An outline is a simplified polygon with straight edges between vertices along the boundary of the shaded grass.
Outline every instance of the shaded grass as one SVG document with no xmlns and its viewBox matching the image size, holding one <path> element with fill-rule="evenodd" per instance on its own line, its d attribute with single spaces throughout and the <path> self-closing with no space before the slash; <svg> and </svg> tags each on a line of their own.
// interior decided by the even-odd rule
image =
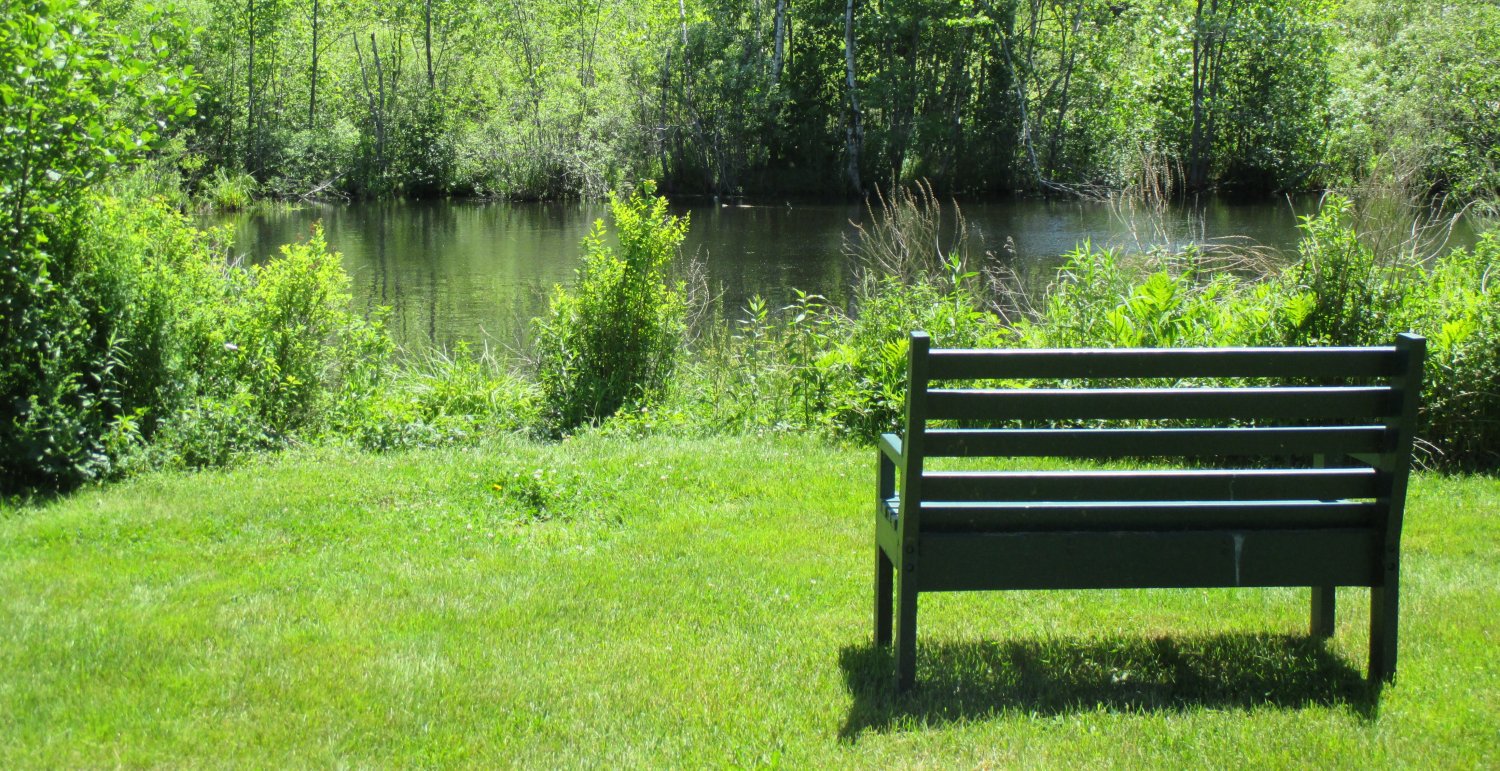
<svg viewBox="0 0 1500 771">
<path fill-rule="evenodd" d="M 322 452 L 292 455 L 225 472 L 152 475 L 28 508 L 0 509 L 0 766 L 483 765 L 771 766 L 1176 765 L 1493 766 L 1500 762 L 1500 667 L 1495 660 L 1500 600 L 1500 481 L 1418 475 L 1411 500 L 1405 549 L 1400 680 L 1376 696 L 1363 686 L 1366 591 L 1341 589 L 1338 633 L 1327 645 L 1306 639 L 1306 590 L 1152 590 L 924 595 L 915 694 L 889 693 L 889 653 L 870 646 L 872 453 L 792 438 L 695 440 L 586 437 L 552 445 L 503 440 L 480 448 L 366 456 Z M 520 500 L 493 485 L 526 476 L 538 494 Z M 545 518 L 528 500 L 546 499 Z"/>
<path fill-rule="evenodd" d="M 842 649 L 840 660 L 854 702 L 840 736 L 851 740 L 870 730 L 886 730 L 903 720 L 931 724 L 983 718 L 1009 711 L 1049 716 L 1094 709 L 1131 713 L 1219 708 L 1346 706 L 1363 716 L 1373 717 L 1379 694 L 1352 665 L 1318 640 L 1304 636 L 1237 633 L 1216 635 L 1145 637 L 1123 635 L 1101 639 L 1081 637 L 945 642 L 925 646 L 931 680 L 923 683 L 921 692 L 909 698 L 893 694 L 894 658 L 889 648 L 866 643 Z"/>
</svg>

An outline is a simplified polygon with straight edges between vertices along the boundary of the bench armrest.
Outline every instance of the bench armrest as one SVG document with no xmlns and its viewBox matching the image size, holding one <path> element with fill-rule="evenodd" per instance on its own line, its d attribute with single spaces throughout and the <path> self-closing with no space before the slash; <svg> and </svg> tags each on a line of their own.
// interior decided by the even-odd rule
<svg viewBox="0 0 1500 771">
<path fill-rule="evenodd" d="M 878 443 L 880 451 L 894 463 L 898 465 L 902 459 L 902 441 L 900 437 L 892 433 L 882 433 L 879 438 Z"/>
</svg>

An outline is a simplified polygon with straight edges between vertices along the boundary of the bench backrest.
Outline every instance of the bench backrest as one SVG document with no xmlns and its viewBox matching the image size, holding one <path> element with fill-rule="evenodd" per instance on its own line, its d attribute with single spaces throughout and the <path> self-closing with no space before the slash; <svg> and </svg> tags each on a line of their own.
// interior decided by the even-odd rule
<svg viewBox="0 0 1500 771">
<path fill-rule="evenodd" d="M 912 333 L 900 518 L 904 532 L 981 532 L 1036 529 L 1265 528 L 1370 528 L 1381 531 L 1387 544 L 1398 542 L 1420 392 L 1425 341 L 1403 334 L 1392 346 L 1347 348 L 1000 350 L 932 350 L 926 333 Z M 1148 470 L 929 470 L 926 458 L 996 458 L 1151 459 Z"/>
</svg>

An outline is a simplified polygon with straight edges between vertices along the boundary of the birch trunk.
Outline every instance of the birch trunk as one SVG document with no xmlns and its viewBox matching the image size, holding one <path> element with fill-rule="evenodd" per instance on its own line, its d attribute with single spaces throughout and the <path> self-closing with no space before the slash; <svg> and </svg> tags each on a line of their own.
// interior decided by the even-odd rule
<svg viewBox="0 0 1500 771">
<path fill-rule="evenodd" d="M 863 141 L 863 118 L 858 96 L 856 77 L 856 59 L 854 29 L 855 0 L 846 0 L 845 23 L 845 62 L 847 93 L 850 115 L 846 129 L 846 155 L 848 163 L 846 173 L 850 187 L 857 193 L 863 196 L 864 190 L 860 179 L 861 153 Z"/>
</svg>

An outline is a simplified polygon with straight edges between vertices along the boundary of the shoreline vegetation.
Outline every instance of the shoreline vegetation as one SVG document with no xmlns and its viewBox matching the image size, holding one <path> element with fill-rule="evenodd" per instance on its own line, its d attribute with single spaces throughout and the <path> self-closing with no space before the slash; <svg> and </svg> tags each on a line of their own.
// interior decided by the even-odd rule
<svg viewBox="0 0 1500 771">
<path fill-rule="evenodd" d="M 73 376 L 54 375 L 62 393 L 11 425 L 5 474 L 6 494 L 62 490 L 155 468 L 203 468 L 230 464 L 257 453 L 317 444 L 378 451 L 463 444 L 510 432 L 555 439 L 583 431 L 639 436 L 807 432 L 862 442 L 896 427 L 904 395 L 905 331 L 923 328 L 943 347 L 1081 347 L 1381 345 L 1408 329 L 1429 337 L 1430 355 L 1419 430 L 1419 462 L 1434 469 L 1493 470 L 1500 466 L 1500 285 L 1500 234 L 1482 231 L 1473 247 L 1430 253 L 1429 238 L 1369 238 L 1354 229 L 1358 216 L 1350 200 L 1327 195 L 1317 213 L 1304 217 L 1295 256 L 1275 258 L 1252 246 L 1210 245 L 1178 251 L 1131 252 L 1081 243 L 1043 291 L 982 265 L 966 248 L 961 209 L 920 186 L 880 199 L 845 248 L 861 272 L 848 311 L 802 291 L 786 307 L 772 308 L 758 296 L 728 318 L 712 313 L 700 271 L 682 260 L 678 248 L 689 226 L 648 184 L 627 196 L 611 197 L 610 213 L 583 242 L 584 261 L 572 286 L 556 288 L 519 357 L 461 345 L 450 351 L 398 352 L 380 319 L 352 311 L 346 274 L 318 231 L 260 265 L 228 263 L 228 230 L 202 231 L 162 199 L 91 194 L 70 234 L 91 293 L 73 301 L 99 303 L 95 317 L 74 322 L 84 366 Z M 48 443 L 39 458 L 24 453 L 38 441 Z"/>
</svg>

